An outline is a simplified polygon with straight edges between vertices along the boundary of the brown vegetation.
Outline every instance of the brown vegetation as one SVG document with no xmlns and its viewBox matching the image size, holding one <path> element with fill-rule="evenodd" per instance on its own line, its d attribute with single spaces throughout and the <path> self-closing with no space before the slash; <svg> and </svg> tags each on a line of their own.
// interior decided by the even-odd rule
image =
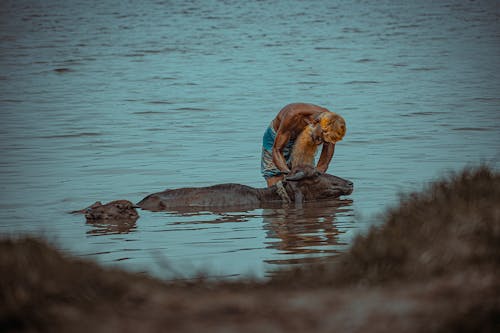
<svg viewBox="0 0 500 333">
<path fill-rule="evenodd" d="M 280 273 L 267 282 L 240 281 L 236 282 L 219 282 L 199 281 L 166 283 L 141 275 L 110 269 L 104 269 L 93 263 L 65 256 L 44 242 L 30 238 L 1 240 L 0 245 L 0 325 L 7 331 L 137 332 L 142 331 L 204 332 L 209 331 L 274 332 L 500 332 L 500 283 L 498 279 L 500 256 L 500 175 L 484 168 L 466 171 L 430 186 L 422 192 L 403 196 L 400 206 L 389 210 L 384 217 L 385 222 L 354 241 L 353 246 L 332 265 L 317 265 Z"/>
</svg>

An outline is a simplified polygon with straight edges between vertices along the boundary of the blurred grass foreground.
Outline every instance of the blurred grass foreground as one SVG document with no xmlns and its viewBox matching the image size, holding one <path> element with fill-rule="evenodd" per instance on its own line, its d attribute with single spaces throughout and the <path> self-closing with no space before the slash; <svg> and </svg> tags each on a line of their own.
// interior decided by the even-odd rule
<svg viewBox="0 0 500 333">
<path fill-rule="evenodd" d="M 500 175 L 486 166 L 467 169 L 432 184 L 420 192 L 402 196 L 399 206 L 387 210 L 380 225 L 371 229 L 366 235 L 358 236 L 348 251 L 333 264 L 314 265 L 281 272 L 268 281 L 161 281 L 144 275 L 100 267 L 95 263 L 64 255 L 45 241 L 34 238 L 1 238 L 0 243 L 0 326 L 4 331 L 77 332 L 139 332 L 206 332 L 215 331 L 262 332 L 500 332 Z"/>
</svg>

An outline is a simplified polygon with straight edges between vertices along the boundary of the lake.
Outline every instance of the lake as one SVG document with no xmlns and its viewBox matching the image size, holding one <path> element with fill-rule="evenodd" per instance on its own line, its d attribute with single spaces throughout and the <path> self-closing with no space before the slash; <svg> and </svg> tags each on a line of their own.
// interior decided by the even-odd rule
<svg viewBox="0 0 500 333">
<path fill-rule="evenodd" d="M 60 249 L 107 265 L 148 272 L 162 278 L 193 277 L 201 271 L 218 278 L 250 277 L 263 278 L 282 267 L 308 262 L 332 260 L 349 246 L 356 235 L 381 222 L 379 215 L 398 202 L 398 193 L 419 190 L 448 172 L 485 162 L 498 170 L 500 155 L 500 10 L 497 1 L 227 1 L 97 1 L 49 0 L 45 1 L 2 1 L 0 8 L 0 187 L 0 233 L 5 235 L 36 234 L 53 241 Z M 139 211 L 140 219 L 132 225 L 87 225 L 83 216 L 67 214 L 96 202 L 123 199 L 137 202 L 148 194 L 170 188 L 202 186 L 233 182 L 264 188 L 265 182 L 260 173 L 261 135 L 281 107 L 292 102 L 315 103 L 342 115 L 347 120 L 347 135 L 338 145 L 328 172 L 355 182 L 355 192 L 339 201 L 310 203 L 301 208 L 281 207 L 243 211 L 181 213 Z"/>
</svg>

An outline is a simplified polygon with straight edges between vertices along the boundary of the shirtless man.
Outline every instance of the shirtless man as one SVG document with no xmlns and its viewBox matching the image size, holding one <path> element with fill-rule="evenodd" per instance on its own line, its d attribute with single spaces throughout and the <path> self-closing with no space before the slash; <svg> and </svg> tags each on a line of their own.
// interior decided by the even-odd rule
<svg viewBox="0 0 500 333">
<path fill-rule="evenodd" d="M 346 128 L 344 119 L 339 115 L 317 105 L 301 103 L 294 103 L 284 107 L 273 120 L 264 134 L 263 141 L 261 164 L 261 171 L 269 187 L 273 185 L 284 178 L 286 174 L 290 172 L 290 155 L 295 140 L 305 127 L 309 125 L 313 127 L 312 138 L 317 145 L 323 145 L 321 153 L 317 165 L 317 170 L 325 173 L 333 156 L 336 142 L 341 141 L 345 134 Z"/>
</svg>

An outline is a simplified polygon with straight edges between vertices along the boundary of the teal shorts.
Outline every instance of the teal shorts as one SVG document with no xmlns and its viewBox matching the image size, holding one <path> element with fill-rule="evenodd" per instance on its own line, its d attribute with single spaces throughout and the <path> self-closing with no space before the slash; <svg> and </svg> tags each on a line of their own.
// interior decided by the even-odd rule
<svg viewBox="0 0 500 333">
<path fill-rule="evenodd" d="M 276 136 L 276 132 L 273 127 L 273 123 L 272 122 L 266 130 L 263 136 L 262 152 L 261 159 L 261 172 L 264 178 L 268 178 L 278 176 L 282 174 L 282 173 L 273 162 L 272 153 L 272 149 Z M 283 154 L 286 161 L 289 166 L 290 164 L 290 158 L 294 140 L 290 140 L 287 144 L 283 150 Z"/>
</svg>

